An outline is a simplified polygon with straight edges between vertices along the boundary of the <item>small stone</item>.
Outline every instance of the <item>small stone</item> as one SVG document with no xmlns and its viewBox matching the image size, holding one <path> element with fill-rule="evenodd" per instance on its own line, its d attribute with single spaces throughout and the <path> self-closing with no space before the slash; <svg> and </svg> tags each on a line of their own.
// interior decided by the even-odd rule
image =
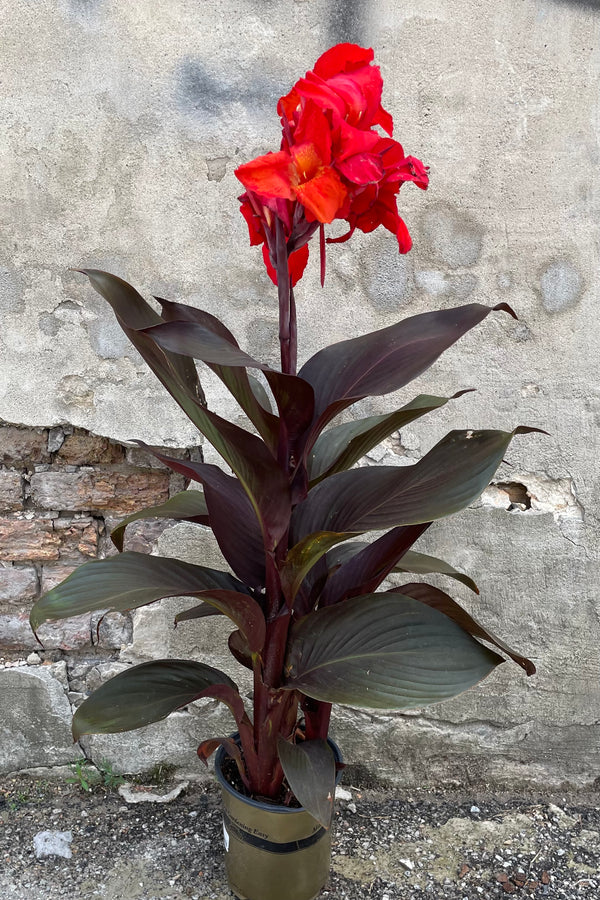
<svg viewBox="0 0 600 900">
<path fill-rule="evenodd" d="M 548 872 L 544 870 L 541 875 L 541 879 L 542 884 L 547 885 L 550 883 L 550 876 Z"/>
<path fill-rule="evenodd" d="M 478 806 L 474 805 L 470 808 L 471 815 L 472 814 L 478 814 L 480 813 L 480 809 Z"/>
<path fill-rule="evenodd" d="M 36 652 L 32 652 L 27 656 L 26 661 L 28 665 L 40 665 L 42 662 L 41 658 Z"/>
<path fill-rule="evenodd" d="M 400 858 L 398 861 L 403 868 L 409 871 L 411 871 L 414 869 L 415 865 L 413 861 L 407 858 Z"/>
<path fill-rule="evenodd" d="M 357 808 L 355 803 L 353 802 L 349 802 L 351 803 L 348 803 L 347 809 L 353 813 L 357 813 Z"/>
<path fill-rule="evenodd" d="M 352 796 L 351 792 L 339 786 L 335 789 L 335 795 L 336 799 L 346 801 L 352 801 Z"/>
<path fill-rule="evenodd" d="M 167 803 L 177 798 L 189 785 L 189 781 L 183 781 L 170 791 L 163 794 L 159 794 L 151 791 L 141 786 L 135 789 L 129 784 L 122 784 L 118 789 L 120 795 L 124 798 L 126 802 L 134 804 L 143 802 L 160 803 Z"/>
<path fill-rule="evenodd" d="M 72 839 L 72 831 L 42 831 L 33 836 L 33 842 L 36 858 L 40 859 L 52 856 L 58 856 L 68 859 L 72 858 L 72 852 L 70 846 Z"/>
<path fill-rule="evenodd" d="M 467 863 L 463 863 L 460 868 L 458 872 L 458 878 L 461 879 L 470 871 L 470 867 Z"/>
<path fill-rule="evenodd" d="M 65 435 L 63 429 L 58 426 L 49 429 L 48 436 L 47 449 L 49 453 L 55 453 L 60 449 L 65 439 Z"/>
</svg>

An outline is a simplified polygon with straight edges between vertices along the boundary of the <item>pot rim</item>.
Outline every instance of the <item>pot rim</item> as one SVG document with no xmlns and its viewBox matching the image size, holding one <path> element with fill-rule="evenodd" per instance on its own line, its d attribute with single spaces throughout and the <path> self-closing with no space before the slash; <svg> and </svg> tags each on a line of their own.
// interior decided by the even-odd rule
<svg viewBox="0 0 600 900">
<path fill-rule="evenodd" d="M 290 807 L 264 801 L 260 801 L 239 792 L 226 780 L 222 772 L 223 759 L 228 755 L 224 745 L 220 745 L 216 753 L 214 766 L 216 777 L 221 787 L 233 796 L 253 807 L 276 814 L 287 815 L 292 814 L 309 813 L 304 807 Z M 328 736 L 327 741 L 333 751 L 336 763 L 342 763 L 342 756 L 339 747 L 333 739 Z M 342 768 L 336 773 L 335 786 L 339 784 L 343 772 Z M 231 736 L 235 740 L 239 739 L 239 734 L 237 733 Z"/>
</svg>

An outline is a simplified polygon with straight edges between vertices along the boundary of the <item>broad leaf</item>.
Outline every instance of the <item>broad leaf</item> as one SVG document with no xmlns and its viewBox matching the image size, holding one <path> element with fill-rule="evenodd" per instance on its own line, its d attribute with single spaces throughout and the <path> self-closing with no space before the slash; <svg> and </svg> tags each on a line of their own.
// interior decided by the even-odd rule
<svg viewBox="0 0 600 900">
<path fill-rule="evenodd" d="M 235 630 L 230 635 L 228 639 L 228 646 L 230 651 L 234 657 L 241 665 L 250 670 L 253 670 L 253 663 L 252 654 L 243 635 L 240 630 Z"/>
<path fill-rule="evenodd" d="M 447 616 L 412 598 L 397 593 L 367 594 L 311 613 L 292 627 L 285 669 L 286 677 L 285 687 L 298 690 L 318 700 L 368 708 L 399 709 L 419 707 L 453 697 L 479 682 L 504 659 L 476 641 Z"/>
<path fill-rule="evenodd" d="M 347 555 L 346 561 L 331 576 L 325 585 L 319 601 L 319 606 L 328 606 L 358 595 L 372 593 L 378 588 L 400 559 L 404 558 L 409 549 L 432 523 L 423 523 L 418 525 L 399 526 L 386 533 L 370 544 L 342 545 L 338 548 L 339 553 L 337 558 L 341 561 Z M 358 546 L 358 552 L 353 552 L 354 546 Z"/>
<path fill-rule="evenodd" d="M 151 337 L 155 342 L 165 350 L 200 360 L 208 364 L 265 369 L 266 365 L 254 359 L 234 344 L 214 331 L 196 322 L 184 321 L 168 321 L 144 329 L 144 333 Z"/>
<path fill-rule="evenodd" d="M 30 617 L 31 626 L 35 630 L 43 623 L 98 610 L 123 611 L 135 609 L 165 597 L 185 595 L 193 596 L 210 589 L 245 592 L 245 586 L 228 573 L 171 559 L 129 551 L 101 560 L 92 561 L 81 566 L 66 579 L 38 600 L 33 607 Z M 249 595 L 247 600 L 254 602 Z"/>
<path fill-rule="evenodd" d="M 187 490 L 178 493 L 162 504 L 144 509 L 126 517 L 111 532 L 111 539 L 119 551 L 123 550 L 124 535 L 127 525 L 142 519 L 155 518 L 169 518 L 180 521 L 186 521 L 209 525 L 208 511 L 203 493 L 199 491 Z"/>
<path fill-rule="evenodd" d="M 386 575 L 392 572 L 400 573 L 427 574 L 442 574 L 462 583 L 479 595 L 479 590 L 475 582 L 467 575 L 458 571 L 448 563 L 435 557 L 409 550 L 398 553 L 397 557 L 399 561 L 388 568 Z M 330 570 L 338 569 L 331 575 L 332 579 L 336 578 L 337 574 L 342 572 L 342 568 L 353 558 L 364 551 L 367 556 L 372 552 L 369 548 L 376 548 L 379 543 L 386 544 L 385 535 L 373 543 L 363 542 L 349 542 L 338 546 L 327 553 L 327 562 Z M 357 573 L 351 574 L 348 569 L 347 581 L 351 584 Z M 358 593 L 365 593 L 369 591 L 362 590 Z M 413 528 L 417 526 L 408 526 Z"/>
<path fill-rule="evenodd" d="M 248 521 L 243 523 L 243 527 L 252 528 L 257 519 L 262 533 L 265 547 L 272 550 L 288 528 L 291 500 L 288 480 L 283 471 L 271 456 L 269 465 L 263 468 L 259 461 L 250 477 L 251 486 L 245 485 L 238 474 L 239 482 L 227 475 L 215 465 L 175 459 L 138 441 L 138 443 L 171 468 L 203 484 L 211 526 L 219 542 L 217 531 L 218 511 L 210 500 L 217 498 L 219 503 L 226 499 L 230 503 L 235 491 L 236 498 L 240 495 L 240 481 L 252 506 L 247 506 L 248 511 L 254 509 L 254 515 L 245 517 Z M 260 440 L 256 439 L 267 453 L 265 446 Z M 236 489 L 231 486 L 237 484 Z"/>
<path fill-rule="evenodd" d="M 336 770 L 334 754 L 326 740 L 307 740 L 294 745 L 280 737 L 277 746 L 279 758 L 288 783 L 298 801 L 327 830 L 331 823 L 334 805 Z"/>
<path fill-rule="evenodd" d="M 450 400 L 455 399 L 469 391 L 461 391 L 449 398 L 426 395 L 420 395 L 398 410 L 390 414 L 370 417 L 336 426 L 320 434 L 308 458 L 309 479 L 315 483 L 332 474 L 349 469 L 366 454 L 394 432 L 427 413 L 444 405 Z"/>
<path fill-rule="evenodd" d="M 191 420 L 211 443 L 236 474 L 248 496 L 258 516 L 268 549 L 273 549 L 287 529 L 289 516 L 290 499 L 286 476 L 263 441 L 205 408 L 192 394 L 189 386 L 185 384 L 165 353 L 147 333 L 123 326 L 126 332 L 154 372 Z M 125 288 L 135 295 L 133 288 L 113 276 L 94 270 L 86 270 L 94 287 L 111 302 L 115 294 L 120 298 Z"/>
<path fill-rule="evenodd" d="M 516 318 L 509 305 L 502 303 L 491 308 L 475 303 L 456 308 L 431 312 L 411 317 L 389 327 L 323 348 L 307 361 L 298 374 L 313 386 L 315 393 L 315 415 L 318 421 L 315 429 L 317 433 L 340 411 L 358 400 L 368 396 L 382 395 L 399 389 L 428 369 L 439 356 L 469 330 L 479 323 L 493 310 L 505 310 Z"/>
<path fill-rule="evenodd" d="M 118 277 L 104 271 L 92 269 L 77 269 L 83 274 L 87 275 L 93 287 L 111 306 L 123 331 L 158 377 L 165 383 L 160 373 L 160 369 L 170 369 L 191 399 L 199 401 L 201 405 L 206 405 L 206 400 L 200 385 L 195 365 L 189 357 L 159 349 L 139 330 L 162 323 L 163 319 L 130 284 Z"/>
<path fill-rule="evenodd" d="M 256 514 L 248 496 L 237 479 L 227 475 L 216 466 L 207 464 L 181 460 L 166 456 L 161 451 L 145 447 L 154 455 L 173 470 L 203 484 L 210 520 L 210 525 L 223 555 L 235 573 L 251 588 L 262 588 L 265 582 L 265 559 L 263 538 Z"/>
<path fill-rule="evenodd" d="M 514 661 L 524 669 L 528 676 L 535 674 L 536 668 L 532 661 L 512 650 L 502 641 L 496 637 L 483 626 L 446 593 L 430 585 L 422 583 L 411 583 L 392 590 L 415 599 L 443 613 L 454 621 L 467 632 L 475 637 L 491 643 L 508 655 Z"/>
<path fill-rule="evenodd" d="M 475 593 L 479 595 L 479 590 L 475 582 L 467 575 L 458 571 L 448 563 L 435 557 L 413 551 L 407 551 L 401 558 L 400 562 L 391 570 L 398 573 L 429 574 L 442 574 L 462 583 Z"/>
<path fill-rule="evenodd" d="M 235 761 L 241 778 L 246 788 L 251 792 L 251 786 L 247 776 L 246 768 L 244 764 L 239 745 L 232 739 L 225 736 L 220 738 L 212 738 L 204 740 L 199 746 L 197 750 L 198 757 L 208 766 L 208 758 L 222 745 L 225 749 L 228 755 Z"/>
<path fill-rule="evenodd" d="M 311 490 L 306 500 L 295 508 L 292 521 L 294 540 L 298 541 L 307 534 L 319 531 L 362 532 L 400 525 L 424 523 L 458 512 L 477 499 L 489 483 L 514 435 L 537 430 L 518 426 L 513 432 L 493 431 L 452 431 L 416 464 L 404 467 L 366 467 L 336 474 L 323 481 Z"/>
<path fill-rule="evenodd" d="M 259 652 L 262 648 L 265 640 L 266 626 L 264 615 L 258 603 L 249 594 L 226 590 L 212 590 L 197 592 L 197 596 L 223 614 L 229 617 L 242 632 L 252 653 Z M 189 610 L 182 615 L 187 618 L 192 618 L 190 613 L 198 610 L 197 606 L 194 610 Z M 182 621 L 182 618 L 176 618 L 176 622 Z"/>
<path fill-rule="evenodd" d="M 307 433 L 312 421 L 314 412 L 314 392 L 312 387 L 309 383 L 297 376 L 283 373 L 273 370 L 265 370 L 265 375 L 277 404 L 280 417 L 285 424 L 288 439 L 293 447 L 299 439 Z"/>
<path fill-rule="evenodd" d="M 272 415 L 267 395 L 260 383 L 243 368 L 216 364 L 206 362 L 209 366 L 223 382 L 270 448 L 276 452 L 279 424 L 276 416 Z M 160 298 L 156 298 L 162 307 L 163 318 L 168 322 L 188 322 L 197 324 L 211 331 L 218 337 L 229 342 L 233 348 L 240 349 L 235 337 L 219 319 L 204 311 L 179 303 L 175 303 Z"/>
<path fill-rule="evenodd" d="M 80 705 L 73 718 L 72 730 L 75 742 L 84 734 L 115 733 L 136 729 L 165 718 L 174 711 L 194 701 L 210 686 L 220 684 L 228 686 L 232 690 L 237 690 L 234 682 L 223 672 L 202 663 L 186 660 L 169 659 L 144 663 L 126 670 L 109 680 Z"/>
<path fill-rule="evenodd" d="M 284 593 L 289 600 L 293 600 L 302 582 L 310 570 L 325 553 L 338 543 L 345 541 L 352 536 L 346 533 L 326 532 L 319 532 L 307 536 L 289 550 L 284 564 L 281 568 L 281 580 Z"/>
<path fill-rule="evenodd" d="M 175 626 L 179 625 L 181 622 L 193 620 L 201 618 L 223 615 L 222 611 L 205 602 L 177 614 L 174 619 Z"/>
</svg>

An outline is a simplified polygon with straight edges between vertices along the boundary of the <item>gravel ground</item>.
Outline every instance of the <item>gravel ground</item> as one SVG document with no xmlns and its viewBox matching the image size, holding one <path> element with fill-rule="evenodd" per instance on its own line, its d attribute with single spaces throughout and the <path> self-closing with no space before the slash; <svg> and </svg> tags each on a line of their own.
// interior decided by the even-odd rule
<svg viewBox="0 0 600 900">
<path fill-rule="evenodd" d="M 346 798 L 338 801 L 331 879 L 321 898 L 395 900 L 490 900 L 511 894 L 525 898 L 600 898 L 600 813 L 599 794 L 509 796 L 482 792 L 376 791 L 345 784 Z M 219 796 L 213 784 L 193 783 L 168 804 L 144 803 L 128 804 L 117 791 L 98 787 L 89 792 L 66 782 L 19 777 L 0 780 L 0 897 L 10 900 L 55 900 L 74 897 L 110 900 L 231 900 L 224 874 Z M 42 831 L 70 832 L 71 859 L 58 856 L 36 858 L 33 838 Z M 173 784 L 159 788 L 166 792 Z"/>
</svg>

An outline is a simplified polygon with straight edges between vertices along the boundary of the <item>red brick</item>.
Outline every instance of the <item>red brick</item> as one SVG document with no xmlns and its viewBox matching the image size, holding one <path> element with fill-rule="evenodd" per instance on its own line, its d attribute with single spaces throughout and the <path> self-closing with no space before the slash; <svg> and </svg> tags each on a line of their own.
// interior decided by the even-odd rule
<svg viewBox="0 0 600 900">
<path fill-rule="evenodd" d="M 18 467 L 24 467 L 49 461 L 50 457 L 47 450 L 48 433 L 46 429 L 35 429 L 6 424 L 0 426 L 0 462 L 5 465 L 14 465 Z"/>
<path fill-rule="evenodd" d="M 19 473 L 12 471 L 0 471 L 0 510 L 5 511 L 16 511 L 23 508 L 23 490 L 21 477 Z"/>
<path fill-rule="evenodd" d="M 71 435 L 67 435 L 56 455 L 56 460 L 69 465 L 115 464 L 123 462 L 125 458 L 125 448 L 121 445 L 112 442 L 107 438 L 96 435 L 81 429 L 75 429 Z"/>
<path fill-rule="evenodd" d="M 165 502 L 169 495 L 169 477 L 167 473 L 154 470 L 134 470 L 122 467 L 93 469 L 87 468 L 74 472 L 47 471 L 34 474 L 31 478 L 31 495 L 34 505 L 43 509 L 63 511 L 82 511 L 109 510 L 121 514 L 127 514 L 149 506 Z"/>
<path fill-rule="evenodd" d="M 77 559 L 84 557 L 96 557 L 98 549 L 98 531 L 95 521 L 89 517 L 72 519 L 59 517 L 53 520 L 54 531 L 60 535 L 60 559 Z"/>
<path fill-rule="evenodd" d="M 38 576 L 33 566 L 26 566 L 20 567 L 14 566 L 0 567 L 0 604 L 16 604 L 20 605 L 35 598 L 38 590 Z"/>
<path fill-rule="evenodd" d="M 21 561 L 48 560 L 60 559 L 60 535 L 54 531 L 51 519 L 34 519 L 0 518 L 0 560 L 17 562 Z"/>
<path fill-rule="evenodd" d="M 30 519 L 5 517 L 0 519 L 0 561 L 9 561 L 13 562 L 34 561 L 68 560 L 81 561 L 97 555 L 98 537 L 96 523 L 88 517 L 78 519 L 62 518 L 34 518 Z"/>
</svg>

